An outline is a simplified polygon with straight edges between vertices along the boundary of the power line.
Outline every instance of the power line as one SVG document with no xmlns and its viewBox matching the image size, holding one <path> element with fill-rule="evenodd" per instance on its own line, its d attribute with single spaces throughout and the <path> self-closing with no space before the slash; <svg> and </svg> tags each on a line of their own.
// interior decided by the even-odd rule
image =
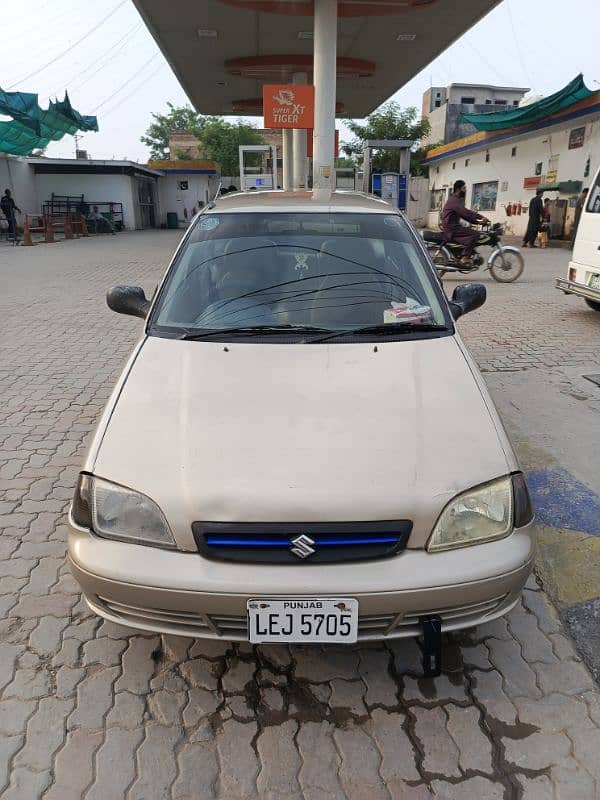
<svg viewBox="0 0 600 800">
<path fill-rule="evenodd" d="M 493 71 L 496 76 L 504 83 L 505 83 L 509 86 L 512 81 L 506 81 L 506 76 L 500 73 L 498 70 L 474 44 L 470 40 L 467 36 L 464 36 L 462 40 L 466 42 L 473 51 L 489 69 Z"/>
<path fill-rule="evenodd" d="M 524 60 L 522 52 L 517 35 L 509 0 L 505 0 L 504 6 L 505 5 L 509 19 L 517 52 L 523 72 L 530 84 L 533 84 L 532 80 Z"/>
<path fill-rule="evenodd" d="M 120 52 L 122 51 L 129 41 L 140 29 L 142 24 L 137 22 L 128 32 L 96 59 L 78 73 L 77 79 L 72 83 L 69 84 L 69 88 L 79 88 L 85 85 L 94 78 L 99 71 Z M 96 65 L 101 61 L 103 62 L 98 69 L 94 70 L 91 74 L 82 81 L 77 80 L 81 77 L 85 75 Z M 49 93 L 47 97 L 51 97 L 61 91 L 61 87 Z M 108 61 L 103 60 L 110 54 Z"/>
<path fill-rule="evenodd" d="M 102 119 L 104 119 L 110 114 L 123 104 L 127 100 L 138 91 L 141 86 L 151 77 L 152 77 L 158 72 L 165 66 L 165 62 L 161 62 L 157 67 L 145 76 L 143 81 L 139 84 L 130 92 L 129 92 L 114 105 L 110 108 L 102 115 Z"/>
<path fill-rule="evenodd" d="M 127 0 L 121 0 L 111 11 L 85 34 L 68 47 L 64 51 L 41 67 L 21 78 L 5 88 L 10 90 L 20 83 L 26 81 L 42 72 L 49 67 L 61 59 L 89 37 L 97 30 L 123 6 L 129 1 Z"/>
<path fill-rule="evenodd" d="M 153 61 L 161 55 L 158 51 L 152 56 L 132 75 L 114 92 L 93 109 L 93 113 L 95 113 L 109 102 L 124 89 L 130 85 L 131 81 L 138 77 L 139 74 Z"/>
</svg>

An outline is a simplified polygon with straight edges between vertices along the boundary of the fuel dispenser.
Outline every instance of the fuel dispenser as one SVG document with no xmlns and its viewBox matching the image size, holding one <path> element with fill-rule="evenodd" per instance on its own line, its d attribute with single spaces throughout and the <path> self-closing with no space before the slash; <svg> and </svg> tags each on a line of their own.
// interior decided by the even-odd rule
<svg viewBox="0 0 600 800">
<path fill-rule="evenodd" d="M 380 197 L 391 205 L 405 211 L 407 207 L 407 194 L 408 178 L 406 174 L 394 173 L 384 173 L 372 175 L 372 193 Z"/>
</svg>

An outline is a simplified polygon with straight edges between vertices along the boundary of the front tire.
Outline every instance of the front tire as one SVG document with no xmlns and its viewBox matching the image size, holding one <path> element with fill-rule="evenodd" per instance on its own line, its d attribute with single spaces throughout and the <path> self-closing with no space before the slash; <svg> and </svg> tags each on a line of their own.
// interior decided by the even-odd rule
<svg viewBox="0 0 600 800">
<path fill-rule="evenodd" d="M 524 267 L 524 259 L 520 252 L 512 250 L 498 251 L 492 258 L 489 267 L 491 275 L 496 281 L 506 283 L 513 282 L 519 278 L 523 271 Z"/>
<path fill-rule="evenodd" d="M 600 302 L 589 299 L 586 298 L 585 301 L 588 306 L 592 309 L 598 312 L 600 312 Z"/>
</svg>

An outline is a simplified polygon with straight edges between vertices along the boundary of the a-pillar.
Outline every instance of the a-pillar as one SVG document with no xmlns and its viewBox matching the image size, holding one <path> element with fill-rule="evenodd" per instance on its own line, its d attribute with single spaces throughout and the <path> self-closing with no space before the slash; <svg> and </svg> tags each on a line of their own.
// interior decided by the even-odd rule
<svg viewBox="0 0 600 800">
<path fill-rule="evenodd" d="M 282 150 L 283 172 L 283 189 L 286 191 L 291 191 L 293 187 L 294 143 L 293 145 L 293 133 L 292 129 L 284 128 L 282 132 Z M 277 175 L 276 167 L 273 174 Z"/>
<path fill-rule="evenodd" d="M 318 200 L 328 200 L 333 186 L 335 133 L 336 79 L 337 47 L 337 0 L 314 0 L 314 73 L 315 95 L 315 122 L 313 144 L 313 197 Z"/>
<path fill-rule="evenodd" d="M 308 166 L 307 151 L 307 131 L 304 129 L 293 129 L 293 150 L 294 154 L 293 177 L 293 181 L 294 189 L 304 189 L 307 185 Z M 308 77 L 306 73 L 295 73 L 293 76 L 293 83 L 297 85 L 305 85 L 308 81 Z"/>
</svg>

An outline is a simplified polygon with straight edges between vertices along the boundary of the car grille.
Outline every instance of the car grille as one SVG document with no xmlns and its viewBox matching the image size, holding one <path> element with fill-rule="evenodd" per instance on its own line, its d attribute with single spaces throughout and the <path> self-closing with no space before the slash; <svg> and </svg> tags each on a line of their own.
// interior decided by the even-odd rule
<svg viewBox="0 0 600 800">
<path fill-rule="evenodd" d="M 246 616 L 197 613 L 148 608 L 119 603 L 100 596 L 87 599 L 97 611 L 133 627 L 170 632 L 181 635 L 228 639 L 248 641 Z M 501 607 L 508 595 L 504 594 L 483 602 L 446 608 L 436 608 L 406 613 L 375 615 L 359 615 L 358 638 L 362 640 L 416 636 L 421 633 L 420 617 L 438 615 L 442 618 L 442 630 L 478 624 Z"/>
<path fill-rule="evenodd" d="M 241 562 L 293 564 L 299 565 L 339 562 L 389 557 L 398 554 L 406 547 L 412 528 L 412 522 L 405 520 L 396 521 L 349 523 L 234 523 L 216 523 L 196 522 L 191 526 L 198 549 L 206 558 Z"/>
</svg>

